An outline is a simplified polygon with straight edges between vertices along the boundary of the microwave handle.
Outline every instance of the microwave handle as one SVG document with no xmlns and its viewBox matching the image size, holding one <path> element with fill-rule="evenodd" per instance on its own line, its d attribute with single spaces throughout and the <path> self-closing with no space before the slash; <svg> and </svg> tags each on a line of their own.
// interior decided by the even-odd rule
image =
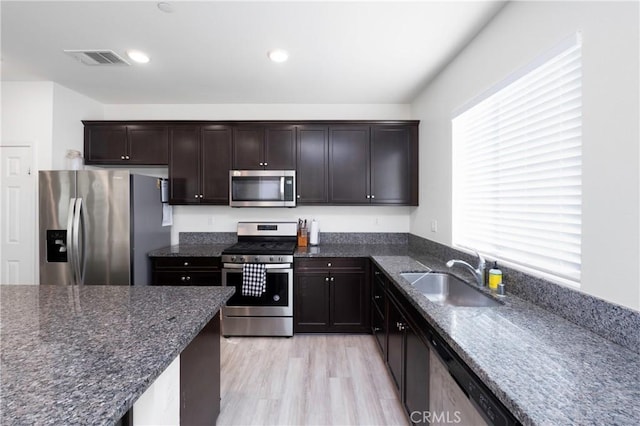
<svg viewBox="0 0 640 426">
<path fill-rule="evenodd" d="M 283 176 L 281 177 L 280 178 L 280 200 L 283 200 L 284 202 L 285 196 L 285 177 Z"/>
</svg>

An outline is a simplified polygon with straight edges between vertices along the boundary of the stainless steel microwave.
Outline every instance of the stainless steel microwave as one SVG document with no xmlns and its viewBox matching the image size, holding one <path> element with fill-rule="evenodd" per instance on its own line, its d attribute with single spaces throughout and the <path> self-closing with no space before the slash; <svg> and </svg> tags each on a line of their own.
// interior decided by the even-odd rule
<svg viewBox="0 0 640 426">
<path fill-rule="evenodd" d="M 295 170 L 230 170 L 230 181 L 229 198 L 231 207 L 296 207 L 295 177 Z"/>
</svg>

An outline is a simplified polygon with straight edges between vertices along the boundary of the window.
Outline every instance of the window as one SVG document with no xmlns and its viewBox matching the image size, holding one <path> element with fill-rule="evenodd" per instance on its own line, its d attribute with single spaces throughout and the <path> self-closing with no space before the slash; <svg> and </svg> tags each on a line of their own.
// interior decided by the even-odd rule
<svg viewBox="0 0 640 426">
<path fill-rule="evenodd" d="M 468 247 L 517 267 L 523 267 L 528 271 L 541 272 L 545 277 L 579 286 L 581 268 L 581 41 L 577 34 L 475 100 L 452 119 L 453 148 L 453 245 L 460 247 Z"/>
</svg>

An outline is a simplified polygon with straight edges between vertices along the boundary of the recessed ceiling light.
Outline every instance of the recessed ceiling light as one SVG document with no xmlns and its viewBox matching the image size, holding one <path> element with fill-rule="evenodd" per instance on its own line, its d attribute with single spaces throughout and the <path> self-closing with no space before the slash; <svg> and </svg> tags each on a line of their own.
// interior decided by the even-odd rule
<svg viewBox="0 0 640 426">
<path fill-rule="evenodd" d="M 127 50 L 127 56 L 132 60 L 138 63 L 144 64 L 149 62 L 150 60 L 149 56 L 143 52 L 138 50 Z"/>
<path fill-rule="evenodd" d="M 171 13 L 173 12 L 173 8 L 171 4 L 167 2 L 158 2 L 157 5 L 158 9 L 166 13 Z"/>
<path fill-rule="evenodd" d="M 288 52 L 282 49 L 273 49 L 268 52 L 268 56 L 271 61 L 279 63 L 284 62 L 288 59 L 289 54 L 288 53 Z"/>
</svg>

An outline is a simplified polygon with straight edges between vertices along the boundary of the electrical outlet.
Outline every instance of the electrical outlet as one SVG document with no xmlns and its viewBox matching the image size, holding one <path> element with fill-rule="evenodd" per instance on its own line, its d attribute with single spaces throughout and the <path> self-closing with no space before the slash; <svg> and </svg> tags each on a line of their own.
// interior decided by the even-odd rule
<svg viewBox="0 0 640 426">
<path fill-rule="evenodd" d="M 431 223 L 431 232 L 436 233 L 437 233 L 437 220 L 432 220 Z"/>
</svg>

